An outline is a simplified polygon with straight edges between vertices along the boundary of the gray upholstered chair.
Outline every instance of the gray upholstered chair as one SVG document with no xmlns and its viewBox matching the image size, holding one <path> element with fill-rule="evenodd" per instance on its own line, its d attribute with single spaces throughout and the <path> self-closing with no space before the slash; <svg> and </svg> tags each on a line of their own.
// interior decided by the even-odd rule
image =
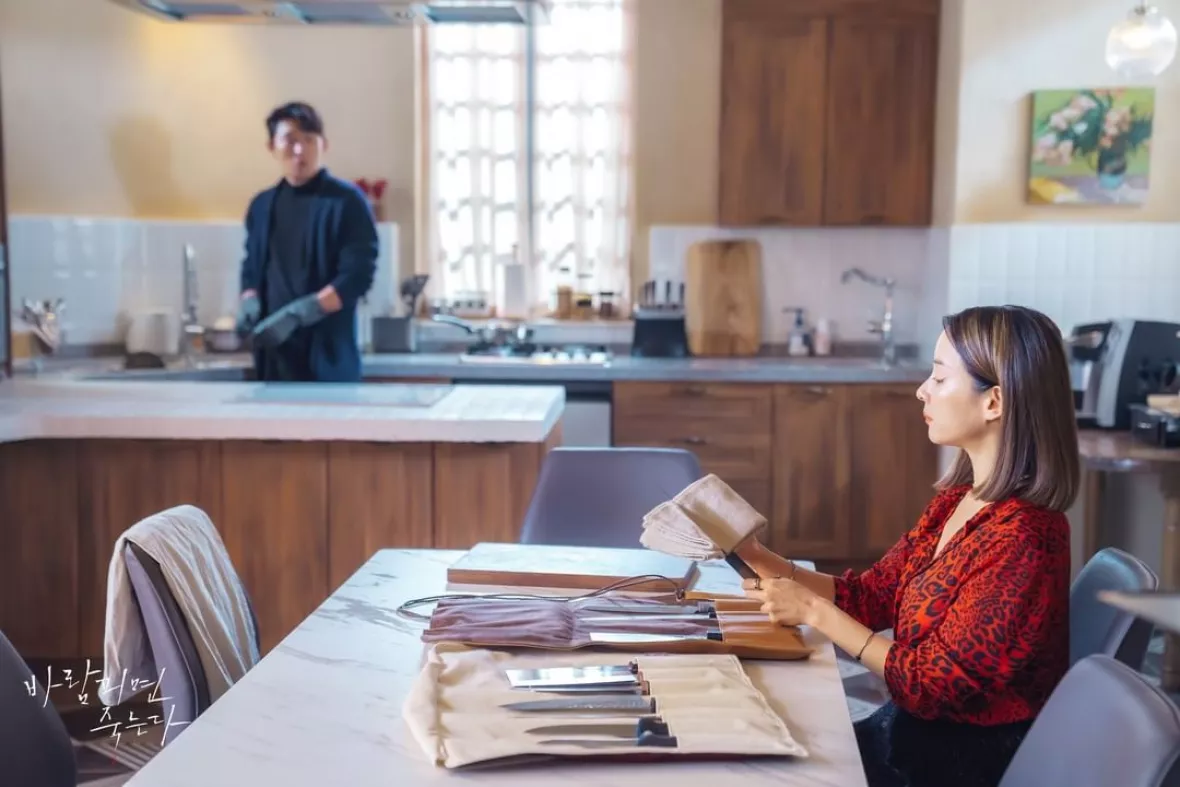
<svg viewBox="0 0 1180 787">
<path fill-rule="evenodd" d="M 45 688 L 37 681 L 24 661 L 6 637 L 0 632 L 0 782 L 7 787 L 74 787 L 77 779 L 77 768 L 71 739 L 63 722 L 52 703 L 45 704 Z M 28 684 L 34 681 L 34 695 L 30 696 Z"/>
<path fill-rule="evenodd" d="M 1136 557 L 1116 548 L 1106 548 L 1095 554 L 1080 571 L 1071 588 L 1070 599 L 1070 665 L 1088 656 L 1098 653 L 1106 654 L 1137 670 L 1143 665 L 1153 628 L 1149 622 L 1099 601 L 1096 594 L 1103 590 L 1134 592 L 1155 591 L 1158 586 L 1158 578 L 1152 570 Z"/>
<path fill-rule="evenodd" d="M 1071 668 L 1038 716 L 1005 773 L 1000 787 L 1174 787 L 1180 784 L 1180 710 L 1164 693 L 1147 682 L 1139 673 L 1108 655 L 1098 654 L 1081 659 Z"/>
<path fill-rule="evenodd" d="M 551 450 L 546 457 L 523 524 L 521 543 L 600 547 L 638 548 L 643 517 L 655 506 L 669 499 L 703 475 L 696 455 L 684 449 L 633 447 L 603 448 L 563 447 Z"/>
<path fill-rule="evenodd" d="M 168 725 L 163 743 L 168 744 L 210 706 L 208 682 L 185 617 L 174 596 L 158 563 L 136 544 L 127 541 L 124 550 L 124 559 L 137 604 L 139 608 L 159 681 L 159 693 L 162 697 L 162 721 Z M 256 646 L 258 641 L 258 623 L 251 606 L 253 634 Z"/>
</svg>

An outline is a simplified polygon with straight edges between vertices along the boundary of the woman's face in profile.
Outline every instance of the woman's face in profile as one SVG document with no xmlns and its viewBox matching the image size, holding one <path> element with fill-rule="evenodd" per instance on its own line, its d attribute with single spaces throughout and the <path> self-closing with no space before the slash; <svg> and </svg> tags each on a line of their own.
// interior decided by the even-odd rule
<svg viewBox="0 0 1180 787">
<path fill-rule="evenodd" d="M 917 398 L 923 402 L 923 416 L 928 426 L 928 437 L 934 444 L 962 447 L 975 441 L 984 433 L 989 423 L 999 418 L 998 404 L 989 392 L 980 392 L 965 367 L 962 360 L 944 333 L 940 333 L 934 352 L 931 374 L 917 390 Z"/>
</svg>

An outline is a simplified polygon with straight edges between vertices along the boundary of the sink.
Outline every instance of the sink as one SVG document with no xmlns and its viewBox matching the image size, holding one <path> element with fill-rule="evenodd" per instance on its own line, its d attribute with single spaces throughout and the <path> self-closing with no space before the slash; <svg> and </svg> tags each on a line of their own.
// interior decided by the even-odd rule
<svg viewBox="0 0 1180 787">
<path fill-rule="evenodd" d="M 398 384 L 368 385 L 325 383 L 279 383 L 263 385 L 226 402 L 232 404 L 272 404 L 310 406 L 422 407 L 430 407 L 446 397 L 454 388 L 450 385 Z"/>
</svg>

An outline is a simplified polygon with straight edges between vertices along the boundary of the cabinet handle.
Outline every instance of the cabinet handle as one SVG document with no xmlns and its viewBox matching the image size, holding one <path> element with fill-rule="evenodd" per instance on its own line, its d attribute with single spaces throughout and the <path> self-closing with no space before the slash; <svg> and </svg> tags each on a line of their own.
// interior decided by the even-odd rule
<svg viewBox="0 0 1180 787">
<path fill-rule="evenodd" d="M 682 387 L 681 391 L 686 395 L 693 396 L 702 396 L 706 394 L 706 389 L 704 386 L 696 385 Z"/>
<path fill-rule="evenodd" d="M 683 443 L 690 445 L 703 445 L 707 444 L 707 440 L 705 438 L 698 436 L 691 436 L 683 438 Z"/>
<path fill-rule="evenodd" d="M 805 389 L 808 393 L 817 396 L 826 396 L 830 394 L 831 390 L 830 388 L 822 386 L 809 386 Z"/>
</svg>

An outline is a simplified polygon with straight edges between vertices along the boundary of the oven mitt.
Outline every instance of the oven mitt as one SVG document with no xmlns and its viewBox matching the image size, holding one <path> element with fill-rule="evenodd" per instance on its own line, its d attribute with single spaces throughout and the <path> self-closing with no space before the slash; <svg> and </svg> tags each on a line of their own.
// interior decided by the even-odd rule
<svg viewBox="0 0 1180 787">
<path fill-rule="evenodd" d="M 235 328 L 236 332 L 239 336 L 244 336 L 256 326 L 261 316 L 261 305 L 259 297 L 254 293 L 240 300 Z"/>
<path fill-rule="evenodd" d="M 266 348 L 274 348 L 288 340 L 298 328 L 314 325 L 325 316 L 326 312 L 320 304 L 317 294 L 314 293 L 291 302 L 263 320 L 254 327 L 252 334 L 254 345 Z"/>
</svg>

